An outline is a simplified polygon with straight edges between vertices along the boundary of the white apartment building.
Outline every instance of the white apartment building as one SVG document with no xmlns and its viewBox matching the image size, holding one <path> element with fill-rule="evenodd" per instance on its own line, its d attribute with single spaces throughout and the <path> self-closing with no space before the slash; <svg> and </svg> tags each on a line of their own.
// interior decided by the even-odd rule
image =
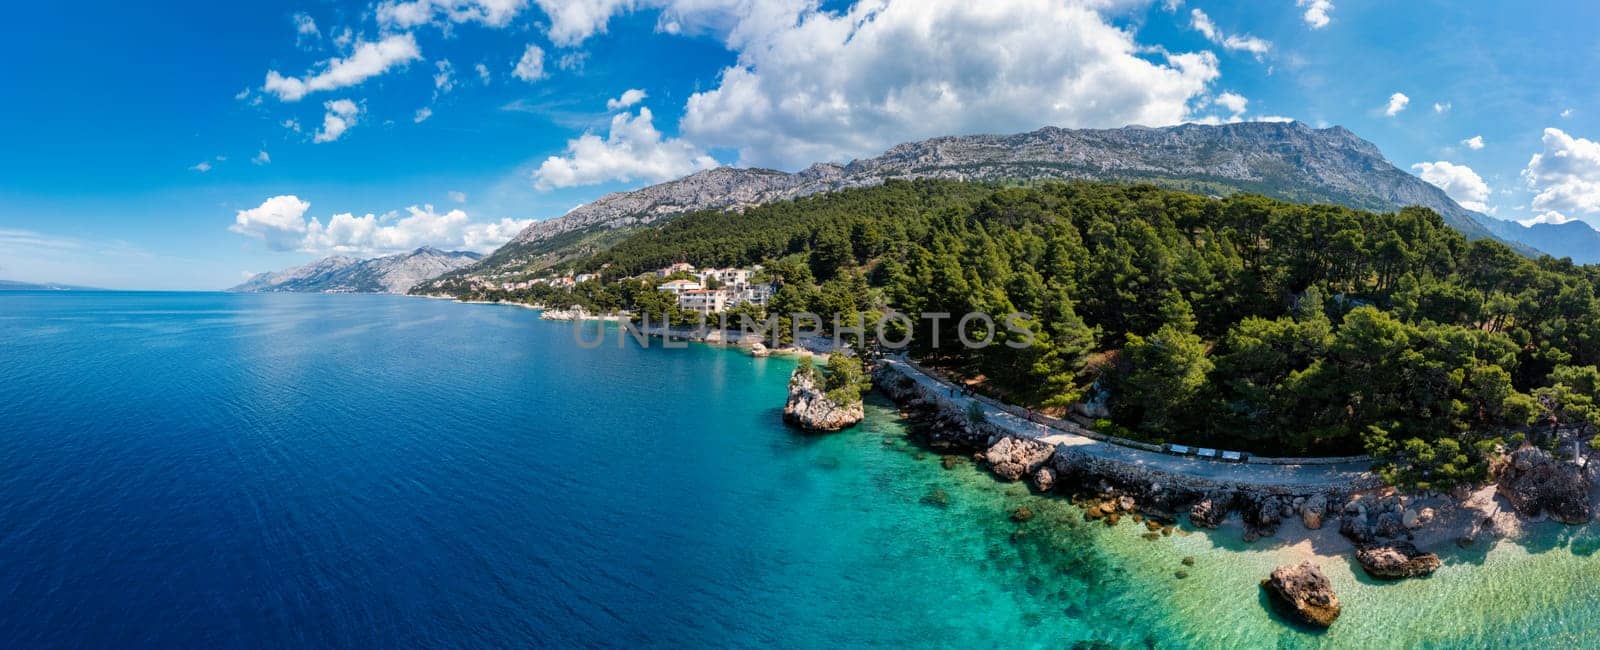
<svg viewBox="0 0 1600 650">
<path fill-rule="evenodd" d="M 657 287 L 659 290 L 669 292 L 677 296 L 681 296 L 684 292 L 691 291 L 702 290 L 705 288 L 700 283 L 688 280 L 674 280 L 662 284 Z"/>
<path fill-rule="evenodd" d="M 678 294 L 678 304 L 681 310 L 704 314 L 719 313 L 727 307 L 728 293 L 719 290 L 695 289 L 682 292 Z"/>
</svg>

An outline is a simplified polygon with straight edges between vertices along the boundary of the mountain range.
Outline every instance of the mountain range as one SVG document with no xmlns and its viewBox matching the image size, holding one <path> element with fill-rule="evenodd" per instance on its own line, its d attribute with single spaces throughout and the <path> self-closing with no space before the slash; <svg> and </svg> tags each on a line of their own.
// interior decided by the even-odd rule
<svg viewBox="0 0 1600 650">
<path fill-rule="evenodd" d="M 1022 134 L 951 136 L 898 145 L 879 156 L 843 164 L 818 163 L 794 174 L 770 169 L 720 167 L 637 190 L 610 194 L 557 218 L 534 223 L 467 272 L 512 273 L 545 267 L 606 247 L 637 227 L 696 210 L 740 210 L 749 206 L 853 187 L 876 185 L 887 179 L 939 178 L 984 181 L 1030 181 L 1056 179 L 1143 182 L 1205 194 L 1250 192 L 1301 203 L 1326 203 L 1384 212 L 1414 205 L 1431 208 L 1468 238 L 1498 238 L 1527 255 L 1538 254 L 1531 242 L 1542 240 L 1543 232 L 1466 210 L 1438 188 L 1388 162 L 1376 146 L 1342 127 L 1316 129 L 1299 122 L 1248 122 L 1222 125 L 1188 124 L 1162 128 L 1072 129 L 1049 127 Z"/>
<path fill-rule="evenodd" d="M 424 246 L 411 252 L 364 260 L 346 256 L 333 256 L 281 271 L 256 274 L 243 283 L 227 290 L 244 293 L 294 292 L 327 293 L 404 293 L 422 281 L 479 262 L 483 256 L 470 252 L 447 252 Z"/>
<path fill-rule="evenodd" d="M 0 292 L 9 291 L 103 291 L 103 289 L 54 283 L 31 283 L 14 281 L 0 280 Z"/>
<path fill-rule="evenodd" d="M 1566 257 L 1580 264 L 1591 264 L 1600 263 L 1600 232 L 1583 221 L 1570 221 L 1562 223 L 1538 223 L 1528 226 L 1512 221 L 1505 221 L 1481 215 L 1480 223 L 1501 239 L 1521 243 L 1557 258 Z"/>
</svg>

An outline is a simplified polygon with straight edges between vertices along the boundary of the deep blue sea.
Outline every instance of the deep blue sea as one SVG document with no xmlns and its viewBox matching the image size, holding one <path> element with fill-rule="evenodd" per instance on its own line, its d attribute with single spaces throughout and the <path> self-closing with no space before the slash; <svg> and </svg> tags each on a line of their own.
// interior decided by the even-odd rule
<svg viewBox="0 0 1600 650">
<path fill-rule="evenodd" d="M 1581 581 L 1554 589 L 1549 576 L 1598 575 L 1592 536 L 1557 539 L 1535 552 L 1520 547 L 1457 560 L 1429 580 L 1377 586 L 1339 565 L 1328 567 L 1346 603 L 1345 617 L 1326 635 L 1289 627 L 1261 606 L 1256 582 L 1295 548 L 1249 547 L 1200 534 L 1145 540 L 1143 526 L 1088 524 L 1070 504 L 996 482 L 961 458 L 952 470 L 908 443 L 892 409 L 875 403 L 864 425 L 834 436 L 804 436 L 781 425 L 779 413 L 792 361 L 700 347 L 577 346 L 574 329 L 595 333 L 597 325 L 545 322 L 529 309 L 385 296 L 33 293 L 0 295 L 0 647 L 210 648 L 249 647 L 357 648 L 579 646 L 678 647 L 1058 647 L 1097 640 L 1118 647 L 1499 645 L 1589 639 L 1598 602 Z M 1007 517 L 1020 504 L 1039 514 L 1025 525 Z M 1173 577 L 1183 556 L 1199 557 L 1186 580 Z"/>
</svg>

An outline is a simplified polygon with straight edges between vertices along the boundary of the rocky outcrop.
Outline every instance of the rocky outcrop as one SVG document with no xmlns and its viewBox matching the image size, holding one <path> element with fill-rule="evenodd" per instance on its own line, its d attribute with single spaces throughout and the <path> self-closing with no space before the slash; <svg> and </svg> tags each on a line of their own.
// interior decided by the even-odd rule
<svg viewBox="0 0 1600 650">
<path fill-rule="evenodd" d="M 1327 499 L 1322 495 L 1318 494 L 1306 498 L 1300 505 L 1298 509 L 1303 523 L 1306 528 L 1314 530 L 1321 528 L 1327 507 Z"/>
<path fill-rule="evenodd" d="M 1379 579 L 1392 580 L 1429 575 L 1442 565 L 1440 558 L 1433 553 L 1419 551 L 1415 546 L 1407 542 L 1395 542 L 1386 544 L 1364 546 L 1357 549 L 1356 558 L 1368 575 Z"/>
<path fill-rule="evenodd" d="M 1221 525 L 1226 519 L 1232 507 L 1233 495 L 1219 492 L 1213 492 L 1205 495 L 1190 508 L 1190 518 L 1192 523 L 1197 526 L 1214 529 Z"/>
<path fill-rule="evenodd" d="M 783 414 L 785 421 L 808 431 L 829 432 L 839 431 L 859 423 L 864 418 L 864 406 L 860 400 L 847 404 L 835 403 L 816 382 L 816 372 L 808 368 L 799 368 L 791 376 L 788 395 Z"/>
<path fill-rule="evenodd" d="M 1327 628 L 1340 616 L 1341 606 L 1329 580 L 1321 571 L 1319 566 L 1309 561 L 1296 565 L 1286 565 L 1274 569 L 1269 578 L 1261 583 L 1281 608 L 1299 620 L 1310 625 Z"/>
<path fill-rule="evenodd" d="M 1588 498 L 1590 481 L 1576 464 L 1555 459 L 1545 450 L 1531 446 L 1518 449 L 1500 469 L 1497 478 L 1497 489 L 1521 515 L 1532 517 L 1544 513 L 1556 520 L 1569 524 L 1587 523 L 1592 518 L 1592 507 Z"/>
<path fill-rule="evenodd" d="M 1008 481 L 1017 481 L 1038 471 L 1051 457 L 1055 450 L 1054 446 L 1038 440 L 1013 436 L 1005 436 L 998 440 L 985 451 L 985 459 L 994 475 Z"/>
</svg>

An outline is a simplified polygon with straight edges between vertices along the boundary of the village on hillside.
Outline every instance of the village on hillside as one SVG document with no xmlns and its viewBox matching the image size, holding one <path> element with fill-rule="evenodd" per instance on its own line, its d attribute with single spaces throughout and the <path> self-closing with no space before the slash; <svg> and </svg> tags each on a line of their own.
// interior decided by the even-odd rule
<svg viewBox="0 0 1600 650">
<path fill-rule="evenodd" d="M 773 283 L 762 279 L 762 265 L 745 268 L 697 268 L 691 264 L 680 262 L 634 278 L 653 282 L 658 290 L 672 295 L 683 313 L 710 315 L 720 313 L 741 305 L 749 305 L 764 309 L 777 290 Z M 585 283 L 602 281 L 601 273 L 579 273 L 512 281 L 497 281 L 481 276 L 468 276 L 463 279 L 472 290 L 481 291 L 522 292 L 545 287 L 572 290 Z"/>
</svg>

